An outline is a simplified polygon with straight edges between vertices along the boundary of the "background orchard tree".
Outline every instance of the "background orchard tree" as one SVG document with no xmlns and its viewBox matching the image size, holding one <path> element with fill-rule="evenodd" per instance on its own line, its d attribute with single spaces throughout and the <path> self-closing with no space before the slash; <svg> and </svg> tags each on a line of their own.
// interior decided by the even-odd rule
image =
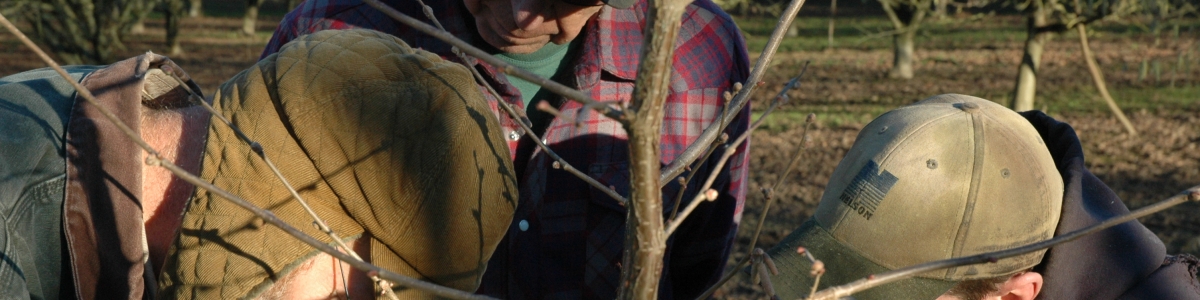
<svg viewBox="0 0 1200 300">
<path fill-rule="evenodd" d="M 256 32 L 257 21 L 260 10 L 264 1 L 262 0 L 246 0 L 246 9 L 243 16 L 243 25 L 241 31 L 242 34 L 247 35 L 254 35 Z M 282 0 L 281 2 L 287 6 L 287 11 L 293 10 L 302 0 Z M 195 2 L 200 0 L 191 0 Z"/>
<path fill-rule="evenodd" d="M 1148 31 L 1153 35 L 1155 47 L 1159 44 L 1161 36 L 1164 30 L 1170 29 L 1170 35 L 1175 38 L 1179 38 L 1180 27 L 1186 17 L 1189 15 L 1197 13 L 1198 5 L 1195 0 L 1140 0 L 1139 3 L 1141 5 L 1143 14 L 1150 18 L 1147 27 Z"/>
<path fill-rule="evenodd" d="M 1162 46 L 1163 34 L 1165 30 L 1172 43 L 1177 43 L 1180 36 L 1180 29 L 1181 25 L 1189 15 L 1197 14 L 1198 8 L 1194 0 L 1141 0 L 1142 12 L 1142 17 L 1149 20 L 1144 27 L 1153 37 L 1153 41 L 1150 47 L 1156 48 Z M 1148 75 L 1150 68 L 1147 57 L 1142 57 L 1139 69 L 1139 80 L 1144 80 Z M 1174 69 L 1178 70 L 1184 59 L 1181 54 Z"/>
<path fill-rule="evenodd" d="M 258 17 L 259 10 L 263 1 L 261 0 L 247 0 L 246 3 L 247 3 L 245 12 L 243 16 L 243 23 L 241 33 L 245 35 L 254 35 L 256 31 L 256 21 Z"/>
<path fill-rule="evenodd" d="M 934 0 L 878 0 L 894 27 L 892 34 L 894 47 L 893 64 L 888 76 L 892 78 L 909 79 L 913 78 L 914 44 L 914 38 L 922 23 L 933 8 Z"/>
<path fill-rule="evenodd" d="M 17 15 L 29 24 L 33 31 L 33 39 L 46 46 L 63 61 L 68 64 L 105 64 L 115 61 L 114 52 L 124 49 L 124 39 L 127 34 L 141 32 L 144 28 L 143 21 L 150 12 L 157 8 L 162 8 L 166 22 L 166 42 L 171 54 L 176 55 L 182 52 L 178 37 L 180 26 L 179 22 L 184 13 L 184 0 L 14 0 L 0 4 L 0 12 L 10 15 Z"/>
<path fill-rule="evenodd" d="M 179 55 L 183 53 L 179 40 L 180 22 L 183 17 L 185 17 L 187 7 L 184 0 L 162 0 L 161 5 L 163 9 L 166 21 L 166 43 L 170 50 L 170 55 Z"/>
<path fill-rule="evenodd" d="M 130 0 L 131 5 L 135 5 L 135 21 L 128 33 L 141 34 L 145 32 L 144 20 L 155 10 L 159 10 L 163 15 L 165 23 L 166 35 L 166 46 L 168 47 L 170 55 L 179 55 L 183 53 L 178 37 L 181 25 L 180 21 L 186 13 L 190 15 L 184 2 L 190 0 Z M 193 6 L 198 4 L 199 0 L 191 0 Z M 194 8 L 198 9 L 198 5 Z"/>
<path fill-rule="evenodd" d="M 1010 107 L 1018 111 L 1033 110 L 1036 94 L 1036 82 L 1042 56 L 1046 43 L 1056 35 L 1096 21 L 1115 19 L 1129 16 L 1138 11 L 1140 0 L 1018 0 L 1013 4 L 1027 16 L 1027 36 Z"/>
<path fill-rule="evenodd" d="M 202 5 L 202 0 L 189 0 L 188 17 L 199 17 L 203 16 Z"/>
<path fill-rule="evenodd" d="M 132 27 L 137 20 L 139 10 L 142 6 L 139 1 L 105 0 L 15 0 L 4 4 L 5 11 L 12 11 L 28 22 L 33 31 L 33 38 L 38 42 L 45 45 L 63 61 L 69 64 L 103 64 L 112 62 L 114 51 L 123 49 L 122 38 Z"/>
</svg>

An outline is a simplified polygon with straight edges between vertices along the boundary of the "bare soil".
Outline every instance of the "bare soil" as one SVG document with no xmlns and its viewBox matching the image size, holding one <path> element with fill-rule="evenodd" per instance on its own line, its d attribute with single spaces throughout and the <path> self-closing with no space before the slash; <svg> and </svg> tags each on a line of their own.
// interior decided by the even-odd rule
<svg viewBox="0 0 1200 300">
<path fill-rule="evenodd" d="M 972 94 L 1003 103 L 1013 85 L 1023 41 L 955 48 L 922 49 L 918 42 L 916 76 L 913 80 L 896 80 L 885 78 L 891 57 L 890 50 L 846 50 L 780 53 L 754 105 L 761 108 L 787 79 L 798 74 L 803 61 L 811 61 L 801 89 L 790 93 L 793 99 L 767 128 L 753 134 L 750 193 L 734 259 L 743 257 L 753 229 L 759 222 L 764 199 L 758 191 L 774 183 L 803 138 L 803 115 L 814 111 L 820 119 L 808 133 L 810 141 L 799 168 L 775 192 L 779 202 L 767 215 L 759 247 L 770 247 L 807 219 L 816 205 L 835 166 L 853 142 L 858 130 L 877 113 L 941 93 Z M 1168 82 L 1181 87 L 1200 85 L 1200 68 L 1194 67 L 1139 80 L 1138 68 L 1145 58 L 1197 64 L 1195 36 L 1156 46 L 1128 47 L 1129 43 L 1152 44 L 1150 40 L 1108 39 L 1094 37 L 1093 46 L 1111 88 L 1145 88 L 1152 103 L 1128 114 L 1140 135 L 1128 136 L 1098 101 L 1083 103 L 1093 109 L 1081 111 L 1050 111 L 1053 116 L 1073 124 L 1084 142 L 1089 168 L 1114 189 L 1132 209 L 1148 205 L 1200 182 L 1200 94 L 1163 109 L 1153 109 L 1163 91 L 1169 91 Z M 220 83 L 256 62 L 278 17 L 261 20 L 258 35 L 244 36 L 237 33 L 241 25 L 239 18 L 194 18 L 183 20 L 183 54 L 170 56 L 211 95 Z M 1074 38 L 1058 37 L 1047 47 L 1039 84 L 1039 95 L 1058 95 L 1092 89 Z M 1140 220 L 1159 235 L 1172 253 L 1185 252 L 1200 255 L 1200 217 L 1199 205 L 1184 205 Z M 28 50 L 7 33 L 0 35 L 0 77 L 45 66 Z M 119 57 L 132 57 L 148 50 L 165 54 L 161 21 L 151 20 L 146 34 L 131 36 Z M 758 289 L 740 278 L 721 289 L 718 297 L 759 298 Z M 1067 100 L 1045 97 L 1038 100 L 1041 106 Z"/>
</svg>

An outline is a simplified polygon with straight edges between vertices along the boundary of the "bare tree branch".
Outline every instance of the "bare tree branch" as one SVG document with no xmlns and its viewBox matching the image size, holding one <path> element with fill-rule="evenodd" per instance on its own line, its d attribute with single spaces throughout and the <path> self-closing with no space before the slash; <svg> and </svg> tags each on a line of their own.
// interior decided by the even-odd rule
<svg viewBox="0 0 1200 300">
<path fill-rule="evenodd" d="M 1090 49 L 1087 36 L 1087 23 L 1078 23 L 1076 27 L 1080 40 L 1080 44 L 1084 59 L 1094 84 L 1097 88 L 1102 98 L 1116 118 L 1121 122 L 1130 136 L 1137 136 L 1137 132 L 1108 92 L 1102 72 L 1097 65 L 1093 54 Z M 1076 14 L 1082 14 L 1083 9 L 1079 0 L 1074 0 Z"/>
<path fill-rule="evenodd" d="M 762 248 L 754 248 L 750 256 L 752 263 L 752 280 L 755 284 L 759 284 L 770 299 L 776 300 L 779 299 L 776 294 L 773 284 L 771 280 L 771 276 L 779 274 L 779 272 L 769 255 Z"/>
<path fill-rule="evenodd" d="M 398 274 L 367 263 L 353 256 L 341 252 L 335 248 L 310 236 L 282 221 L 271 212 L 258 207 L 243 199 L 211 184 L 164 159 L 160 153 L 154 149 L 126 124 L 122 122 L 110 111 L 105 107 L 100 105 L 91 92 L 69 76 L 63 69 L 22 33 L 4 16 L 0 13 L 0 23 L 33 51 L 62 77 L 76 89 L 78 95 L 97 108 L 104 116 L 148 154 L 146 165 L 162 167 L 170 171 L 181 179 L 220 196 L 250 211 L 267 222 L 279 228 L 303 242 L 334 257 L 347 262 L 372 276 L 379 276 L 405 286 L 426 291 L 439 296 L 458 299 L 492 299 L 492 298 L 445 287 Z M 261 145 L 255 150 L 261 153 Z"/>
<path fill-rule="evenodd" d="M 674 206 L 668 220 L 676 219 L 684 195 L 687 191 L 686 187 L 699 172 L 689 172 L 686 177 L 679 177 L 676 180 L 680 187 L 673 202 Z M 720 145 L 728 142 L 728 135 L 722 134 L 719 139 L 715 140 L 712 145 L 706 148 L 707 149 L 702 157 L 691 165 L 687 166 L 687 171 L 691 171 L 702 166 L 704 162 L 708 161 L 711 156 Z M 727 91 L 722 94 L 724 101 L 721 111 L 728 111 L 729 104 L 732 100 L 733 94 L 741 90 L 745 86 L 739 82 L 733 83 L 733 93 Z M 724 120 L 720 120 L 722 124 L 728 124 Z M 725 127 L 719 129 L 720 132 L 724 132 Z"/>
<path fill-rule="evenodd" d="M 804 130 L 802 135 L 801 144 L 788 166 L 775 183 L 772 188 L 764 189 L 763 192 L 766 203 L 760 216 L 748 247 L 748 251 L 753 251 L 756 247 L 765 220 L 775 200 L 774 193 L 774 189 L 781 185 L 798 163 L 800 156 L 807 150 L 809 138 L 808 132 L 815 120 L 815 114 L 809 114 L 806 118 Z M 721 287 L 731 279 L 737 271 L 743 268 L 751 261 L 751 257 L 747 255 L 725 274 L 718 282 L 703 293 L 696 299 L 707 299 Z"/>
<path fill-rule="evenodd" d="M 822 261 L 818 260 L 804 247 L 800 247 L 796 250 L 811 262 L 811 266 L 809 274 L 815 278 L 808 297 L 812 298 L 818 290 L 820 280 L 825 271 L 824 263 Z M 767 257 L 769 260 L 769 255 Z"/>
<path fill-rule="evenodd" d="M 770 67 L 770 62 L 775 54 L 796 14 L 803 5 L 806 0 L 792 0 L 783 12 L 767 43 L 752 69 L 743 89 L 736 94 L 728 108 L 724 111 L 723 124 L 719 126 L 714 124 L 705 129 L 698 138 L 673 161 L 662 170 L 659 180 L 661 186 L 682 173 L 684 169 L 702 155 L 711 144 L 720 134 L 721 129 L 734 119 L 739 112 L 746 106 L 754 89 L 765 74 L 766 70 Z"/>
<path fill-rule="evenodd" d="M 662 271 L 667 237 L 663 232 L 662 194 L 660 182 L 661 138 L 661 129 L 672 70 L 675 45 L 679 32 L 683 13 L 692 0 L 650 0 L 642 45 L 641 59 L 635 81 L 631 107 L 625 111 L 629 118 L 625 125 L 629 140 L 630 170 L 630 205 L 627 205 L 626 240 L 624 256 L 633 258 L 632 265 L 623 265 L 631 270 L 623 273 L 618 299 L 655 299 L 658 295 L 659 281 Z M 636 239 L 635 243 L 627 242 Z"/>
<path fill-rule="evenodd" d="M 807 61 L 800 74 L 789 81 L 768 108 L 747 130 L 730 144 L 725 145 L 726 150 L 713 168 L 713 172 L 709 176 L 699 190 L 703 192 L 697 194 L 685 209 L 680 213 L 678 217 L 672 219 L 666 229 L 666 235 L 669 236 L 678 228 L 687 217 L 703 200 L 712 201 L 716 199 L 715 191 L 710 189 L 720 172 L 719 172 L 733 155 L 738 154 L 734 150 L 747 140 L 753 131 L 755 131 L 770 114 L 775 109 L 783 104 L 787 103 L 790 98 L 787 94 L 790 91 L 799 87 L 800 80 L 806 71 L 808 64 Z M 782 182 L 782 180 L 790 171 L 792 166 L 798 161 L 799 154 L 793 160 L 788 169 L 777 185 Z"/>
<path fill-rule="evenodd" d="M 674 206 L 668 220 L 674 220 L 677 218 L 684 194 L 687 192 L 687 186 L 698 172 L 691 172 L 685 177 L 680 177 L 676 180 L 680 187 L 673 202 Z M 714 141 L 714 145 L 710 146 L 701 159 L 694 166 L 689 166 L 688 170 L 695 169 L 705 161 L 707 161 L 719 146 L 719 144 L 723 144 L 728 141 L 728 137 L 726 134 L 722 134 L 720 138 Z M 699 189 L 702 191 L 706 189 Z"/>
<path fill-rule="evenodd" d="M 860 291 L 868 289 L 930 271 L 968 265 L 986 263 L 994 263 L 1000 259 L 1011 257 L 1049 248 L 1053 246 L 1071 241 L 1095 232 L 1128 222 L 1158 212 L 1185 202 L 1200 202 L 1200 186 L 1194 186 L 1160 202 L 1144 207 L 1122 216 L 1110 218 L 1102 222 L 1043 241 L 1015 248 L 976 255 L 972 256 L 935 261 L 916 265 L 874 275 L 843 285 L 827 288 L 819 292 L 809 299 L 838 299 Z"/>
<path fill-rule="evenodd" d="M 1085 24 L 1081 23 L 1076 26 L 1080 36 L 1080 42 L 1086 63 L 1094 83 L 1099 91 L 1100 95 L 1114 115 L 1122 124 L 1128 133 L 1132 136 L 1136 136 L 1137 132 L 1123 112 L 1108 92 L 1102 73 L 1095 61 L 1088 44 L 1086 26 Z"/>
<path fill-rule="evenodd" d="M 897 34 L 901 33 L 906 29 L 906 25 L 900 18 L 892 6 L 899 6 L 900 4 L 895 2 L 895 0 L 878 0 L 882 5 L 882 7 L 889 19 L 897 30 Z"/>
</svg>

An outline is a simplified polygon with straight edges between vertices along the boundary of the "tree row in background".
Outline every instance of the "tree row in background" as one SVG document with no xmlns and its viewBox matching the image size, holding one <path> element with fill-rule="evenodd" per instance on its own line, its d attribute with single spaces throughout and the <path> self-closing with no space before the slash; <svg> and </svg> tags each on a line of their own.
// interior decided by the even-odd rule
<svg viewBox="0 0 1200 300">
<path fill-rule="evenodd" d="M 889 77 L 903 80 L 914 78 L 914 52 L 916 48 L 915 37 L 924 23 L 931 19 L 945 19 L 951 6 L 956 10 L 955 14 L 962 13 L 964 9 L 995 8 L 1013 8 L 1026 18 L 1027 36 L 1021 61 L 1018 66 L 1016 84 L 1009 104 L 1011 108 L 1020 111 L 1033 109 L 1036 92 L 1037 75 L 1046 43 L 1058 35 L 1075 29 L 1082 35 L 1080 43 L 1086 43 L 1087 25 L 1105 21 L 1138 22 L 1154 36 L 1156 46 L 1161 32 L 1169 30 L 1177 34 L 1183 18 L 1197 14 L 1197 3 L 1193 0 L 874 0 L 885 14 L 893 28 L 884 34 L 891 35 L 893 42 L 893 63 L 888 73 Z M 736 14 L 770 14 L 783 0 L 713 0 L 730 12 Z M 837 0 L 830 0 L 828 48 L 834 47 L 834 30 L 837 5 Z M 1123 119 L 1118 109 L 1107 94 L 1098 68 L 1090 68 L 1097 85 L 1115 113 Z M 1087 56 L 1088 65 L 1095 65 L 1094 59 Z"/>
<path fill-rule="evenodd" d="M 1034 108 L 1037 77 L 1045 44 L 1055 36 L 1070 30 L 1077 30 L 1096 22 L 1114 20 L 1147 20 L 1144 27 L 1156 37 L 1165 30 L 1178 32 L 1182 19 L 1197 12 L 1196 0 L 875 0 L 892 25 L 893 61 L 888 77 L 910 80 L 914 75 L 915 36 L 928 19 L 944 19 L 950 6 L 961 13 L 964 8 L 999 7 L 1013 7 L 1026 16 L 1027 37 L 1010 106 L 1020 112 Z M 35 39 L 55 52 L 60 59 L 70 64 L 102 64 L 112 62 L 114 52 L 122 49 L 125 34 L 142 32 L 144 19 L 157 8 L 165 16 L 166 42 L 171 54 L 176 55 L 183 51 L 179 42 L 180 18 L 202 16 L 202 0 L 10 0 L 0 5 L 0 11 L 8 15 L 19 14 L 33 29 Z M 770 14 L 778 12 L 784 0 L 713 0 L 730 12 L 736 14 Z M 248 35 L 255 34 L 257 15 L 264 0 L 247 0 L 241 33 Z M 834 30 L 837 0 L 831 0 L 830 11 L 828 47 L 834 47 Z M 286 2 L 289 9 L 297 6 L 300 0 L 278 0 Z"/>
<path fill-rule="evenodd" d="M 59 59 L 68 64 L 106 64 L 115 61 L 114 52 L 124 49 L 124 39 L 129 34 L 139 34 L 144 32 L 144 22 L 151 13 L 157 10 L 164 15 L 167 46 L 171 55 L 179 55 L 183 50 L 179 42 L 180 20 L 185 17 L 202 17 L 202 0 L 0 0 L 0 13 L 17 17 L 28 24 L 33 31 L 32 38 L 52 51 Z M 263 0 L 247 0 L 241 33 L 248 35 L 255 34 L 256 20 Z M 286 2 L 289 9 L 294 8 L 301 0 L 280 0 Z"/>
</svg>

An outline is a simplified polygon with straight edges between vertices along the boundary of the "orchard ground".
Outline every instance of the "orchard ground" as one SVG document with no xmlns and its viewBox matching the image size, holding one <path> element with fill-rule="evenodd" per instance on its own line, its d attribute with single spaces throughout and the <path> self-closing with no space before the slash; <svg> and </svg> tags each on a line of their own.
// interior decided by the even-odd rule
<svg viewBox="0 0 1200 300">
<path fill-rule="evenodd" d="M 838 18 L 835 48 L 826 47 L 827 21 L 821 7 L 804 7 L 795 36 L 785 41 L 752 105 L 758 112 L 806 62 L 810 64 L 799 89 L 790 93 L 791 101 L 769 117 L 765 125 L 752 135 L 750 192 L 733 260 L 741 258 L 762 213 L 764 198 L 759 191 L 775 182 L 792 155 L 801 145 L 805 117 L 812 112 L 817 116 L 799 166 L 775 193 L 778 201 L 767 215 L 759 247 L 772 246 L 807 219 L 820 199 L 828 178 L 863 126 L 882 112 L 940 93 L 971 94 L 1006 105 L 1012 91 L 1025 39 L 1024 19 L 1018 16 L 951 17 L 928 22 L 917 39 L 915 78 L 906 81 L 886 77 L 891 61 L 891 37 L 879 34 L 891 29 L 880 15 Z M 1035 107 L 1074 126 L 1083 142 L 1089 168 L 1120 195 L 1131 209 L 1149 205 L 1200 182 L 1200 20 L 1186 19 L 1176 32 L 1172 27 L 1154 37 L 1143 27 L 1118 23 L 1095 26 L 1089 40 L 1113 96 L 1140 134 L 1128 135 L 1103 103 L 1088 74 L 1075 31 L 1055 37 L 1046 48 L 1038 81 L 1038 95 Z M 184 54 L 169 56 L 194 78 L 209 97 L 224 80 L 254 64 L 284 11 L 277 2 L 266 3 L 255 35 L 242 35 L 239 1 L 206 1 L 205 17 L 184 19 L 181 36 Z M 1166 242 L 1169 253 L 1200 253 L 1200 205 L 1186 204 L 1140 220 Z M 34 55 L 9 34 L 0 34 L 0 77 L 45 66 Z M 131 57 L 147 51 L 166 54 L 161 16 L 153 15 L 144 34 L 129 36 L 118 57 Z M 775 21 L 772 17 L 738 18 L 754 60 Z M 736 279 L 717 293 L 719 298 L 760 298 L 759 289 L 743 279 Z"/>
</svg>

